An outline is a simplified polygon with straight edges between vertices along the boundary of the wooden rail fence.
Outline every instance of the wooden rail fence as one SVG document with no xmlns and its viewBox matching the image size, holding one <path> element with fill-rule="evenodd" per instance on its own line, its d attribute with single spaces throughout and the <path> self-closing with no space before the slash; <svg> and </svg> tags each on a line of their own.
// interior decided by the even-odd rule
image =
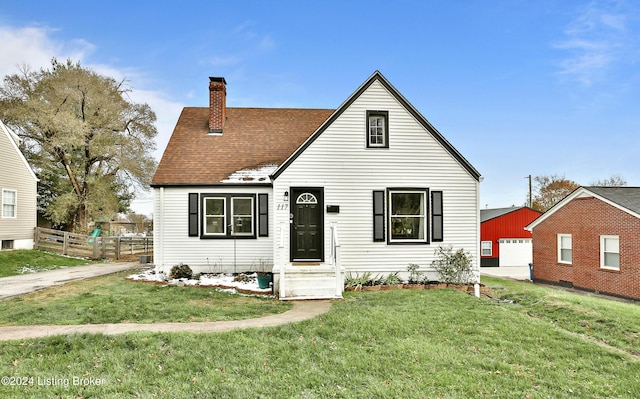
<svg viewBox="0 0 640 399">
<path fill-rule="evenodd" d="M 36 227 L 35 231 L 34 248 L 39 250 L 48 251 L 65 255 L 89 258 L 94 259 L 113 259 L 117 260 L 138 255 L 150 255 L 153 251 L 153 241 L 152 237 L 127 236 L 97 237 L 55 230 Z"/>
</svg>

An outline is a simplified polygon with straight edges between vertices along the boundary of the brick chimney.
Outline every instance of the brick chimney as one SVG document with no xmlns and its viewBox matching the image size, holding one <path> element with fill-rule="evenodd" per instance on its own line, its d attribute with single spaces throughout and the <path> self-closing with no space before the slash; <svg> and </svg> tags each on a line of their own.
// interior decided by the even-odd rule
<svg viewBox="0 0 640 399">
<path fill-rule="evenodd" d="M 226 118 L 226 80 L 222 77 L 210 77 L 210 101 L 209 124 L 209 132 L 222 134 Z"/>
</svg>

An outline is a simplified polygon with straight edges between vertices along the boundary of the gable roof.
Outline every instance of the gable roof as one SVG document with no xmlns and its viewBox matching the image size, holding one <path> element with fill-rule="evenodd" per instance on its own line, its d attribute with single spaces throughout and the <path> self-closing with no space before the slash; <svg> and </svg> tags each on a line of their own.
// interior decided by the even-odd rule
<svg viewBox="0 0 640 399">
<path fill-rule="evenodd" d="M 281 173 L 374 82 L 379 81 L 393 96 L 462 166 L 475 180 L 480 181 L 480 174 L 382 75 L 379 71 L 375 71 L 337 110 L 324 109 L 240 108 L 226 108 L 226 120 L 222 135 L 210 134 L 209 125 L 209 107 L 185 107 L 182 112 L 152 180 L 151 186 L 241 184 L 268 184 Z"/>
<path fill-rule="evenodd" d="M 20 138 L 0 120 L 0 131 L 2 135 L 6 136 L 8 141 L 15 151 L 22 163 L 28 171 L 33 180 L 37 182 L 39 180 L 21 151 L 20 150 L 15 140 Z M 3 157 L 7 157 L 7 155 L 2 155 Z"/>
<path fill-rule="evenodd" d="M 514 206 L 506 208 L 482 209 L 480 210 L 480 214 L 481 222 L 483 222 L 499 217 L 518 210 L 526 208 L 527 207 L 519 207 Z"/>
<path fill-rule="evenodd" d="M 258 169 L 271 165 L 280 165 L 332 114 L 334 110 L 320 109 L 282 109 L 250 108 L 226 108 L 227 116 L 223 135 L 209 135 L 209 107 L 185 107 L 181 114 L 153 178 L 151 186 L 180 185 L 210 185 L 221 184 L 236 172 L 252 169 Z M 247 183 L 270 183 L 269 179 L 260 181 L 243 180 Z"/>
<path fill-rule="evenodd" d="M 640 218 L 640 187 L 605 187 L 592 186 L 588 187 L 579 187 L 547 211 L 541 216 L 526 227 L 527 230 L 531 230 L 574 199 L 588 197 L 593 197 L 634 216 Z"/>
<path fill-rule="evenodd" d="M 360 96 L 376 81 L 380 82 L 399 103 L 430 133 L 460 164 L 476 181 L 480 181 L 480 173 L 452 146 L 436 128 L 432 126 L 424 116 L 403 97 L 379 71 L 375 71 L 323 124 L 299 148 L 273 173 L 272 177 L 276 178 L 312 143 Z"/>
</svg>

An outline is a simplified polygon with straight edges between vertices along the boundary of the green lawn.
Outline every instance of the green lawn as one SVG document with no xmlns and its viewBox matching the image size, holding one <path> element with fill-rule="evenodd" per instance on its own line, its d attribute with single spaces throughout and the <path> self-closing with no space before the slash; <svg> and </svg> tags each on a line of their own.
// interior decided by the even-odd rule
<svg viewBox="0 0 640 399">
<path fill-rule="evenodd" d="M 132 272 L 126 271 L 89 280 L 78 281 L 61 286 L 35 292 L 0 302 L 0 325 L 94 324 L 128 322 L 142 323 L 234 320 L 252 318 L 286 311 L 292 307 L 291 303 L 265 298 L 255 298 L 223 293 L 211 288 L 169 286 L 138 282 L 131 282 L 124 278 Z"/>
<path fill-rule="evenodd" d="M 35 250 L 17 250 L 13 251 L 0 251 L 0 277 L 5 277 L 42 271 L 52 270 L 67 267 L 71 267 L 96 263 L 96 262 L 84 259 L 62 256 L 46 252 Z"/>
<path fill-rule="evenodd" d="M 419 398 L 430 397 L 457 398 L 640 398 L 638 343 L 640 307 L 636 304 L 589 297 L 523 283 L 509 282 L 497 279 L 483 279 L 484 283 L 495 288 L 494 299 L 481 299 L 453 290 L 350 292 L 327 313 L 308 321 L 277 327 L 208 334 L 178 333 L 135 333 L 112 336 L 82 334 L 21 341 L 0 342 L 0 362 L 3 375 L 27 377 L 25 386 L 0 385 L 0 397 L 188 398 L 192 397 L 269 398 Z M 94 378 L 93 385 L 73 386 L 74 378 Z M 60 384 L 38 385 L 38 378 L 52 378 Z"/>
</svg>

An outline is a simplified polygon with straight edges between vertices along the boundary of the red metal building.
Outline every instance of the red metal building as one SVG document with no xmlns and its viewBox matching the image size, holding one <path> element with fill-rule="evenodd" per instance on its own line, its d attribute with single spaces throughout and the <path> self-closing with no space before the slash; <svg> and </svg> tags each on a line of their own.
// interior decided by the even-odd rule
<svg viewBox="0 0 640 399">
<path fill-rule="evenodd" d="M 486 267 L 511 266 L 526 266 L 532 262 L 532 235 L 530 231 L 525 230 L 525 227 L 541 215 L 541 212 L 525 207 L 508 207 L 510 208 L 487 209 L 480 211 L 481 215 L 481 266 Z"/>
</svg>

